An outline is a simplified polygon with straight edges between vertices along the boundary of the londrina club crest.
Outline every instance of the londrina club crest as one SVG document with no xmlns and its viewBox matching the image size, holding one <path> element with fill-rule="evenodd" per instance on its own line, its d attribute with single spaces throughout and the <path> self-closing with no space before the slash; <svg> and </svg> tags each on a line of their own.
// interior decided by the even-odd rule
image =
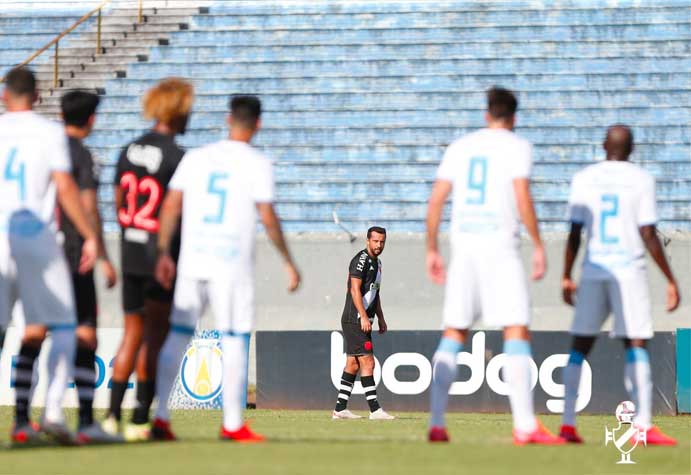
<svg viewBox="0 0 691 475">
<path fill-rule="evenodd" d="M 180 381 L 185 393 L 192 399 L 199 402 L 212 401 L 222 390 L 222 352 L 216 341 L 207 339 L 195 339 L 187 350 L 183 359 L 180 371 Z"/>
<path fill-rule="evenodd" d="M 637 428 L 634 424 L 633 420 L 636 413 L 636 408 L 634 403 L 630 401 L 623 401 L 617 406 L 615 414 L 618 421 L 618 426 L 610 431 L 606 426 L 605 431 L 605 445 L 607 446 L 611 441 L 621 453 L 621 458 L 616 464 L 636 464 L 631 458 L 631 454 L 640 441 L 647 446 L 646 430 Z"/>
</svg>

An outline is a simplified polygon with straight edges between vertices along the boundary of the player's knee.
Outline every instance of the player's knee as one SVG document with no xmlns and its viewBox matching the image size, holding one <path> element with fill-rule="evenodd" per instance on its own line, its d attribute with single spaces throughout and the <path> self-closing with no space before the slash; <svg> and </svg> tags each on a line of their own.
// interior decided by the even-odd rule
<svg viewBox="0 0 691 475">
<path fill-rule="evenodd" d="M 360 368 L 363 372 L 369 372 L 373 371 L 375 365 L 373 356 L 371 355 L 366 355 L 359 358 L 359 362 Z"/>
<path fill-rule="evenodd" d="M 78 346 L 83 348 L 87 348 L 91 350 L 96 350 L 97 346 L 97 338 L 96 331 L 93 327 L 81 326 L 77 326 L 77 342 Z"/>
<path fill-rule="evenodd" d="M 22 344 L 30 346 L 40 346 L 45 339 L 47 335 L 47 327 L 40 325 L 27 325 L 25 329 L 24 334 L 22 340 Z"/>
<path fill-rule="evenodd" d="M 579 353 L 585 356 L 587 356 L 591 350 L 594 343 L 594 337 L 589 337 L 577 336 L 573 338 L 572 347 L 572 351 Z"/>
<path fill-rule="evenodd" d="M 644 348 L 644 350 L 647 346 L 647 340 L 643 339 L 624 339 L 623 342 L 625 349 L 636 348 Z"/>
</svg>

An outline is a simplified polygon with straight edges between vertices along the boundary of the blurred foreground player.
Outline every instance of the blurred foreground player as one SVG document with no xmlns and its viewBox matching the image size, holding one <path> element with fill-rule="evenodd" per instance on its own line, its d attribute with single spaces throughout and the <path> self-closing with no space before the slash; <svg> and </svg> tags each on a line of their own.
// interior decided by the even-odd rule
<svg viewBox="0 0 691 475">
<path fill-rule="evenodd" d="M 573 177 L 569 202 L 571 229 L 566 248 L 564 272 L 562 280 L 563 298 L 568 305 L 575 305 L 575 315 L 571 330 L 573 340 L 568 364 L 564 371 L 565 405 L 560 436 L 573 443 L 583 442 L 575 427 L 576 402 L 583 361 L 589 353 L 605 319 L 612 313 L 614 318 L 611 336 L 622 339 L 626 354 L 624 382 L 631 399 L 636 405 L 635 425 L 647 431 L 647 445 L 676 445 L 676 440 L 666 435 L 652 424 L 652 407 L 653 387 L 647 342 L 654 336 L 644 250 L 648 250 L 667 280 L 667 310 L 671 312 L 679 306 L 679 290 L 656 231 L 657 220 L 654 177 L 642 168 L 628 161 L 634 147 L 633 134 L 627 126 L 615 125 L 608 129 L 604 145 L 606 161 L 589 166 Z M 571 276 L 584 227 L 587 235 L 586 253 L 578 291 Z"/>
<path fill-rule="evenodd" d="M 193 101 L 193 88 L 190 83 L 174 77 L 163 80 L 147 92 L 143 100 L 144 117 L 156 121 L 151 130 L 124 148 L 118 161 L 115 188 L 115 198 L 118 218 L 122 231 L 121 243 L 123 283 L 124 334 L 113 367 L 110 409 L 103 426 L 108 433 L 115 434 L 120 431 L 121 407 L 131 373 L 135 367 L 137 376 L 136 403 L 131 422 L 123 428 L 123 435 L 129 442 L 149 439 L 149 410 L 154 396 L 157 356 L 168 332 L 170 311 L 172 303 L 172 291 L 161 287 L 154 277 L 160 208 L 170 181 L 185 151 L 174 141 L 176 136 L 185 132 Z M 176 259 L 179 248 L 179 232 L 177 225 L 173 230 L 172 256 Z"/>
<path fill-rule="evenodd" d="M 528 326 L 530 321 L 529 294 L 519 250 L 519 217 L 524 224 L 533 244 L 532 279 L 541 279 L 546 272 L 546 259 L 530 192 L 531 144 L 513 133 L 517 100 L 511 91 L 495 87 L 488 91 L 488 108 L 485 116 L 487 127 L 458 139 L 448 147 L 439 168 L 430 199 L 427 220 L 427 272 L 433 282 L 446 285 L 444 307 L 444 331 L 433 361 L 433 378 L 431 390 L 431 415 L 429 437 L 430 442 L 449 441 L 444 418 L 448 400 L 448 392 L 457 374 L 457 356 L 468 339 L 468 330 L 480 315 L 486 324 L 503 327 L 506 362 L 503 368 L 503 376 L 508 385 L 514 427 L 513 436 L 514 444 L 561 444 L 563 440 L 549 433 L 537 420 L 534 413 L 531 385 L 531 351 Z M 438 232 L 443 206 L 453 191 L 453 204 L 450 232 L 452 256 L 447 277 L 442 258 L 438 250 Z"/>
<path fill-rule="evenodd" d="M 35 363 L 46 335 L 50 330 L 52 343 L 48 358 L 48 380 L 44 412 L 39 426 L 40 430 L 62 443 L 71 444 L 76 440 L 65 424 L 62 403 L 75 358 L 75 328 L 77 323 L 70 271 L 63 252 L 57 241 L 53 225 L 57 198 L 63 211 L 84 239 L 78 271 L 85 274 L 92 269 L 98 254 L 98 238 L 81 203 L 79 190 L 72 176 L 67 140 L 62 125 L 44 119 L 31 110 L 37 98 L 36 79 L 28 68 L 18 67 L 7 73 L 2 98 L 8 111 L 0 117 L 0 327 L 5 327 L 17 298 L 22 304 L 26 326 L 14 373 L 15 395 L 15 422 L 11 437 L 14 443 L 29 443 L 40 437 L 36 427 L 30 420 L 30 395 Z"/>
<path fill-rule="evenodd" d="M 96 290 L 93 270 L 81 275 L 78 270 L 81 257 L 81 251 L 84 241 L 69 218 L 60 210 L 59 228 L 63 239 L 63 248 L 70 268 L 75 298 L 78 325 L 76 330 L 77 338 L 74 378 L 79 400 L 78 441 L 83 444 L 92 443 L 115 442 L 121 440 L 102 430 L 101 425 L 94 422 L 93 411 L 93 402 L 96 377 L 95 367 L 97 342 L 97 318 L 98 310 Z M 117 274 L 107 255 L 102 234 L 102 224 L 98 208 L 99 170 L 90 152 L 83 143 L 84 139 L 89 136 L 94 127 L 99 99 L 97 95 L 86 91 L 75 90 L 66 93 L 61 100 L 61 111 L 67 136 L 72 169 L 72 175 L 79 188 L 81 203 L 97 233 L 100 243 L 99 263 L 108 288 L 113 288 L 117 280 Z"/>
<path fill-rule="evenodd" d="M 381 408 L 377 399 L 374 372 L 375 365 L 373 353 L 372 334 L 372 327 L 375 316 L 377 317 L 380 335 L 387 331 L 387 326 L 382 309 L 380 291 L 382 275 L 382 264 L 379 258 L 384 249 L 386 240 L 386 230 L 381 227 L 371 227 L 367 232 L 367 247 L 353 257 L 349 266 L 346 300 L 341 322 L 347 358 L 340 385 L 335 408 L 332 413 L 332 419 L 357 419 L 362 418 L 346 408 L 354 386 L 356 377 L 359 371 L 370 413 L 369 420 L 388 420 L 395 419 Z"/>
<path fill-rule="evenodd" d="M 252 432 L 243 421 L 242 393 L 246 386 L 247 347 L 254 321 L 254 249 L 257 213 L 271 239 L 283 258 L 291 292 L 298 288 L 300 277 L 285 243 L 280 224 L 273 207 L 274 187 L 271 162 L 249 144 L 260 125 L 261 104 L 255 96 L 236 96 L 231 99 L 230 137 L 187 153 L 170 183 L 170 191 L 163 204 L 156 276 L 163 287 L 171 290 L 176 273 L 174 308 L 171 318 L 171 330 L 160 354 L 156 391 L 159 400 L 151 437 L 161 440 L 175 440 L 170 425 L 168 402 L 183 355 L 203 312 L 210 305 L 217 327 L 222 335 L 223 369 L 223 421 L 220 433 L 221 439 L 249 442 L 262 442 L 263 437 Z M 171 254 L 172 235 L 181 213 L 183 217 L 182 239 L 179 265 L 177 269 Z"/>
</svg>

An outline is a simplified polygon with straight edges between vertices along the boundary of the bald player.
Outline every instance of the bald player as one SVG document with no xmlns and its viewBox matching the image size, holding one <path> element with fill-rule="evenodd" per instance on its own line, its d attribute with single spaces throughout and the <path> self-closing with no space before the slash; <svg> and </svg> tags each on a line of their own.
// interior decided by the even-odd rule
<svg viewBox="0 0 691 475">
<path fill-rule="evenodd" d="M 653 385 L 647 343 L 653 335 L 650 300 L 646 272 L 646 248 L 667 280 L 667 312 L 675 311 L 680 300 L 678 287 L 656 232 L 655 178 L 642 168 L 629 162 L 629 157 L 633 150 L 633 134 L 626 125 L 614 125 L 608 129 L 604 147 L 607 156 L 605 161 L 589 166 L 575 175 L 572 182 L 569 203 L 571 226 L 565 253 L 565 262 L 562 284 L 563 300 L 570 305 L 575 305 L 575 315 L 571 330 L 573 340 L 568 364 L 564 373 L 565 393 L 565 406 L 560 436 L 572 443 L 583 443 L 575 428 L 576 403 L 582 364 L 591 349 L 605 319 L 612 313 L 614 319 L 611 335 L 622 340 L 626 353 L 626 361 L 624 379 L 626 388 L 637 409 L 635 424 L 647 432 L 647 445 L 676 445 L 676 440 L 662 433 L 651 421 Z M 571 276 L 584 227 L 586 231 L 586 253 L 578 290 Z"/>
</svg>

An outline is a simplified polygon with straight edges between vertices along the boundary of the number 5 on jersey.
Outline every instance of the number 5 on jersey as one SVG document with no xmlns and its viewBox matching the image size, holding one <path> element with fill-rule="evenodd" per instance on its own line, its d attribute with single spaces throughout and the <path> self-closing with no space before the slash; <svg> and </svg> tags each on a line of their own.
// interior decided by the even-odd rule
<svg viewBox="0 0 691 475">
<path fill-rule="evenodd" d="M 225 213 L 225 207 L 227 196 L 226 188 L 223 186 L 228 177 L 228 173 L 212 173 L 209 177 L 207 190 L 208 194 L 216 196 L 218 199 L 218 205 L 215 213 L 204 216 L 204 222 L 211 224 L 219 224 L 223 222 Z"/>
</svg>

